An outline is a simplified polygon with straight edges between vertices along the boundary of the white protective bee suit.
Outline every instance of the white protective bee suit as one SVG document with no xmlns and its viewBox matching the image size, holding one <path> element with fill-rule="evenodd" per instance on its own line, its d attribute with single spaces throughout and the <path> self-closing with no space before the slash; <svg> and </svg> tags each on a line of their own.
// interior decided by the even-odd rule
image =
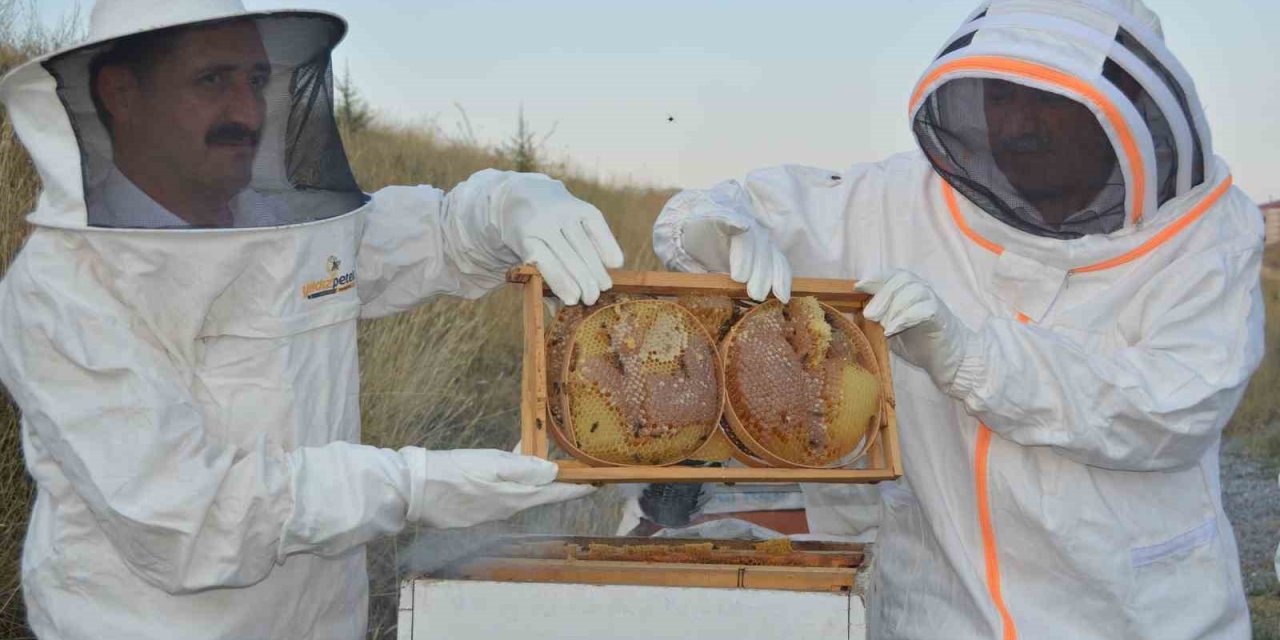
<svg viewBox="0 0 1280 640">
<path fill-rule="evenodd" d="M 314 12 L 246 13 L 238 0 L 102 0 L 92 14 L 89 42 L 19 67 L 0 84 L 0 96 L 44 183 L 37 208 L 28 218 L 36 229 L 0 284 L 0 378 L 20 408 L 25 461 L 38 489 L 21 566 L 30 626 L 42 639 L 120 638 L 353 639 L 364 637 L 367 612 L 366 542 L 413 525 L 455 527 L 504 518 L 525 507 L 581 496 L 591 489 L 555 483 L 556 465 L 500 451 L 385 450 L 361 445 L 356 320 L 398 313 L 440 293 L 475 298 L 502 282 L 504 269 L 521 261 L 538 262 L 560 276 L 557 292 L 570 304 L 610 286 L 603 267 L 620 267 L 621 253 L 597 211 L 545 176 L 485 170 L 446 194 L 430 187 L 390 187 L 368 197 L 357 189 L 334 126 L 329 52 L 346 31 L 340 17 Z M 110 136 L 89 97 L 89 61 L 123 43 L 118 37 L 176 25 L 246 33 L 269 60 L 270 74 L 234 90 L 260 91 L 240 106 L 264 117 L 250 184 L 229 204 L 236 228 L 189 228 L 114 167 Z M 199 87 L 231 87 L 214 74 Z"/>
<path fill-rule="evenodd" d="M 873 638 L 1247 638 L 1249 623 L 1233 534 L 1221 504 L 1218 459 L 1220 436 L 1263 353 L 1263 310 L 1258 277 L 1262 247 L 1262 217 L 1216 156 L 1192 81 L 1164 44 L 1158 19 L 1137 0 L 991 0 L 973 13 L 926 70 L 909 104 L 912 125 L 922 150 L 839 171 L 790 166 L 763 169 L 706 190 L 683 191 L 670 201 L 654 229 L 655 247 L 668 266 L 685 271 L 730 270 L 758 296 L 786 293 L 787 268 L 802 276 L 875 279 L 864 290 L 879 293 L 868 308 L 893 334 L 893 369 L 905 476 L 884 485 L 868 622 Z M 1038 89 L 1047 103 L 1066 98 L 1091 110 L 1114 149 L 1115 170 L 1092 204 L 1060 225 L 1047 225 L 991 164 L 982 102 L 988 79 Z M 857 488 L 807 487 L 811 530 L 835 534 L 866 526 L 844 506 L 866 510 Z"/>
</svg>

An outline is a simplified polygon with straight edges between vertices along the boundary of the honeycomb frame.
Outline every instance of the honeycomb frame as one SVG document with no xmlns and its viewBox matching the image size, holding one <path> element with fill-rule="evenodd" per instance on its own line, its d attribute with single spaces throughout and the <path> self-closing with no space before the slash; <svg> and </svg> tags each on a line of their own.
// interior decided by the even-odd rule
<svg viewBox="0 0 1280 640">
<path fill-rule="evenodd" d="M 548 395 L 547 430 L 555 444 L 575 459 L 585 461 L 594 466 L 620 466 L 591 455 L 578 447 L 575 432 L 566 428 L 562 418 L 566 403 L 560 392 L 568 371 L 568 356 L 578 324 L 610 305 L 641 300 L 658 300 L 654 296 L 643 294 L 619 294 L 611 291 L 603 294 L 596 304 L 590 307 L 564 307 L 557 301 L 547 298 L 545 307 L 553 317 L 543 334 L 546 354 Z M 680 461 L 695 461 L 723 463 L 734 460 L 749 467 L 764 468 L 775 466 L 755 456 L 734 432 L 728 420 L 727 398 L 722 401 L 720 421 L 700 448 Z M 673 302 L 702 321 L 706 317 L 689 306 L 699 304 L 697 298 L 706 297 L 728 300 L 732 306 L 734 301 L 727 296 L 680 296 L 664 302 Z M 731 314 L 739 310 L 730 306 L 731 315 L 723 320 L 712 342 L 720 358 L 720 344 L 728 335 L 735 321 Z M 725 380 L 722 363 L 719 374 L 719 383 L 724 390 Z M 707 322 L 703 322 L 703 328 L 711 332 Z M 633 465 L 638 466 L 668 466 L 674 462 L 664 465 Z"/>
<path fill-rule="evenodd" d="M 560 421 L 550 414 L 550 433 L 557 444 L 574 458 L 586 461 L 596 466 L 635 466 L 658 467 L 674 465 L 691 458 L 707 448 L 716 435 L 725 409 L 724 374 L 722 362 L 719 356 L 715 339 L 689 310 L 673 302 L 655 299 L 651 300 L 626 300 L 606 305 L 591 311 L 577 323 L 571 331 L 573 335 L 567 349 L 559 379 L 568 385 L 577 364 L 577 337 L 583 326 L 601 316 L 611 314 L 626 306 L 655 305 L 667 307 L 685 320 L 687 326 L 701 337 L 709 348 L 713 361 L 711 369 L 714 376 L 716 391 L 715 416 L 707 433 L 699 438 L 697 444 L 682 455 L 654 463 L 632 465 L 591 454 L 579 444 L 570 395 L 566 393 L 558 398 L 561 404 Z"/>
<path fill-rule="evenodd" d="M 877 362 L 882 387 L 880 421 L 858 468 L 822 468 L 761 466 L 759 459 L 745 467 L 643 466 L 596 466 L 591 461 L 575 457 L 562 446 L 560 455 L 553 455 L 547 379 L 547 312 L 543 300 L 552 296 L 535 266 L 521 266 L 508 272 L 508 281 L 522 286 L 524 340 L 521 412 L 521 452 L 556 462 L 560 468 L 559 481 L 596 484 L 632 482 L 873 483 L 900 478 L 902 469 L 888 346 L 881 328 L 860 314 L 871 296 L 855 292 L 853 280 L 796 278 L 792 286 L 792 296 L 811 296 L 849 318 L 870 343 Z M 609 272 L 614 284 L 613 293 L 669 298 L 687 295 L 725 297 L 750 303 L 745 286 L 722 274 L 694 274 L 614 270 Z M 713 436 L 707 445 L 718 440 Z"/>
<path fill-rule="evenodd" d="M 860 437 L 860 443 L 836 465 L 812 465 L 790 460 L 772 450 L 751 432 L 742 419 L 742 408 L 734 405 L 731 394 L 726 392 L 725 418 L 738 442 L 755 458 L 775 467 L 820 469 L 838 466 L 845 467 L 861 461 L 870 451 L 880 434 L 881 429 L 869 429 Z M 830 320 L 853 342 L 862 367 L 868 369 L 878 380 L 883 381 L 881 366 L 873 354 L 875 350 L 859 326 L 838 310 L 819 301 L 819 307 Z M 724 363 L 726 384 L 730 375 L 728 363 L 735 341 L 753 315 L 767 310 L 767 303 L 758 305 L 736 322 L 721 344 L 721 356 Z M 881 402 L 874 419 L 876 425 L 881 423 L 885 403 Z M 884 394 L 883 385 L 879 393 Z"/>
</svg>

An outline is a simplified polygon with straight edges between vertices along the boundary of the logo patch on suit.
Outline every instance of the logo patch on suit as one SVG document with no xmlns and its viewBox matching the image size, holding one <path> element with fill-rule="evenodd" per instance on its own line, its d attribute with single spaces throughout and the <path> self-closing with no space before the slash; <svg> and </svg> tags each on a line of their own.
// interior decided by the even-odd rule
<svg viewBox="0 0 1280 640">
<path fill-rule="evenodd" d="M 352 288 L 356 281 L 356 273 L 354 269 L 345 273 L 341 272 L 342 262 L 338 257 L 330 255 L 326 261 L 326 269 L 329 274 L 327 278 L 311 281 L 303 284 L 301 292 L 305 299 L 314 299 L 342 292 Z"/>
</svg>

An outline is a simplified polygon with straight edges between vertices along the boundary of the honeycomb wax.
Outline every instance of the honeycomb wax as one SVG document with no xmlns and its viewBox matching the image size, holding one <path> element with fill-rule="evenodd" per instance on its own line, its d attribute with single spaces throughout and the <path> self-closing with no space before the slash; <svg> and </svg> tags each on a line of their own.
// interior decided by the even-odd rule
<svg viewBox="0 0 1280 640">
<path fill-rule="evenodd" d="M 675 304 L 654 300 L 633 300 L 606 307 L 576 323 L 562 387 L 562 412 L 568 413 L 564 426 L 571 431 L 575 446 L 591 457 L 614 464 L 645 465 L 669 464 L 685 459 L 705 443 L 718 423 L 723 397 L 718 358 L 713 343 L 694 316 Z"/>
<path fill-rule="evenodd" d="M 740 425 L 760 448 L 789 463 L 810 468 L 840 465 L 855 453 L 864 436 L 878 418 L 881 390 L 869 344 L 853 324 L 840 321 L 814 298 L 798 297 L 785 305 L 775 299 L 757 306 L 734 326 L 724 348 L 727 400 Z"/>
</svg>

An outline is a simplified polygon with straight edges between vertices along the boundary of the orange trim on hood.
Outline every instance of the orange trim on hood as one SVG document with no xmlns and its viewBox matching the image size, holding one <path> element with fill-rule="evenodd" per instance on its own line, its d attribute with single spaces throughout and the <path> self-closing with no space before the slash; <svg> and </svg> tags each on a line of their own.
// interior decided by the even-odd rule
<svg viewBox="0 0 1280 640">
<path fill-rule="evenodd" d="M 1159 232 L 1149 240 L 1138 247 L 1117 257 L 1098 263 L 1073 269 L 1071 273 L 1086 273 L 1104 270 L 1127 263 L 1142 257 L 1173 237 L 1197 220 L 1210 208 L 1217 203 L 1233 184 L 1232 176 L 1228 176 L 1224 181 L 1194 207 L 1180 218 Z"/>
<path fill-rule="evenodd" d="M 1142 257 L 1154 250 L 1187 228 L 1220 200 L 1234 183 L 1230 174 L 1226 179 L 1190 210 L 1171 224 L 1137 247 L 1116 257 L 1093 264 L 1071 269 L 1069 273 L 1076 274 L 1095 272 L 1117 267 Z M 979 234 L 968 225 L 959 209 L 954 190 L 949 183 L 940 178 L 946 203 L 953 220 L 963 233 L 978 245 L 997 255 L 1004 253 L 1004 248 Z"/>
<path fill-rule="evenodd" d="M 909 113 L 913 115 L 924 97 L 926 88 L 945 75 L 963 71 L 989 71 L 1038 81 L 1057 86 L 1082 96 L 1091 102 L 1102 111 L 1119 135 L 1122 148 L 1131 168 L 1134 181 L 1131 219 L 1135 224 L 1141 219 L 1146 193 L 1145 163 L 1132 132 L 1116 105 L 1093 85 L 1079 78 L 1047 66 L 1007 57 L 987 55 L 981 55 L 954 60 L 941 65 L 926 76 L 917 86 L 911 98 Z"/>
<path fill-rule="evenodd" d="M 970 228 L 966 221 L 960 213 L 954 189 L 944 178 L 942 182 L 943 194 L 954 222 L 964 234 L 977 244 L 997 255 L 1002 254 L 1004 250 L 1001 246 L 985 238 Z"/>
</svg>

